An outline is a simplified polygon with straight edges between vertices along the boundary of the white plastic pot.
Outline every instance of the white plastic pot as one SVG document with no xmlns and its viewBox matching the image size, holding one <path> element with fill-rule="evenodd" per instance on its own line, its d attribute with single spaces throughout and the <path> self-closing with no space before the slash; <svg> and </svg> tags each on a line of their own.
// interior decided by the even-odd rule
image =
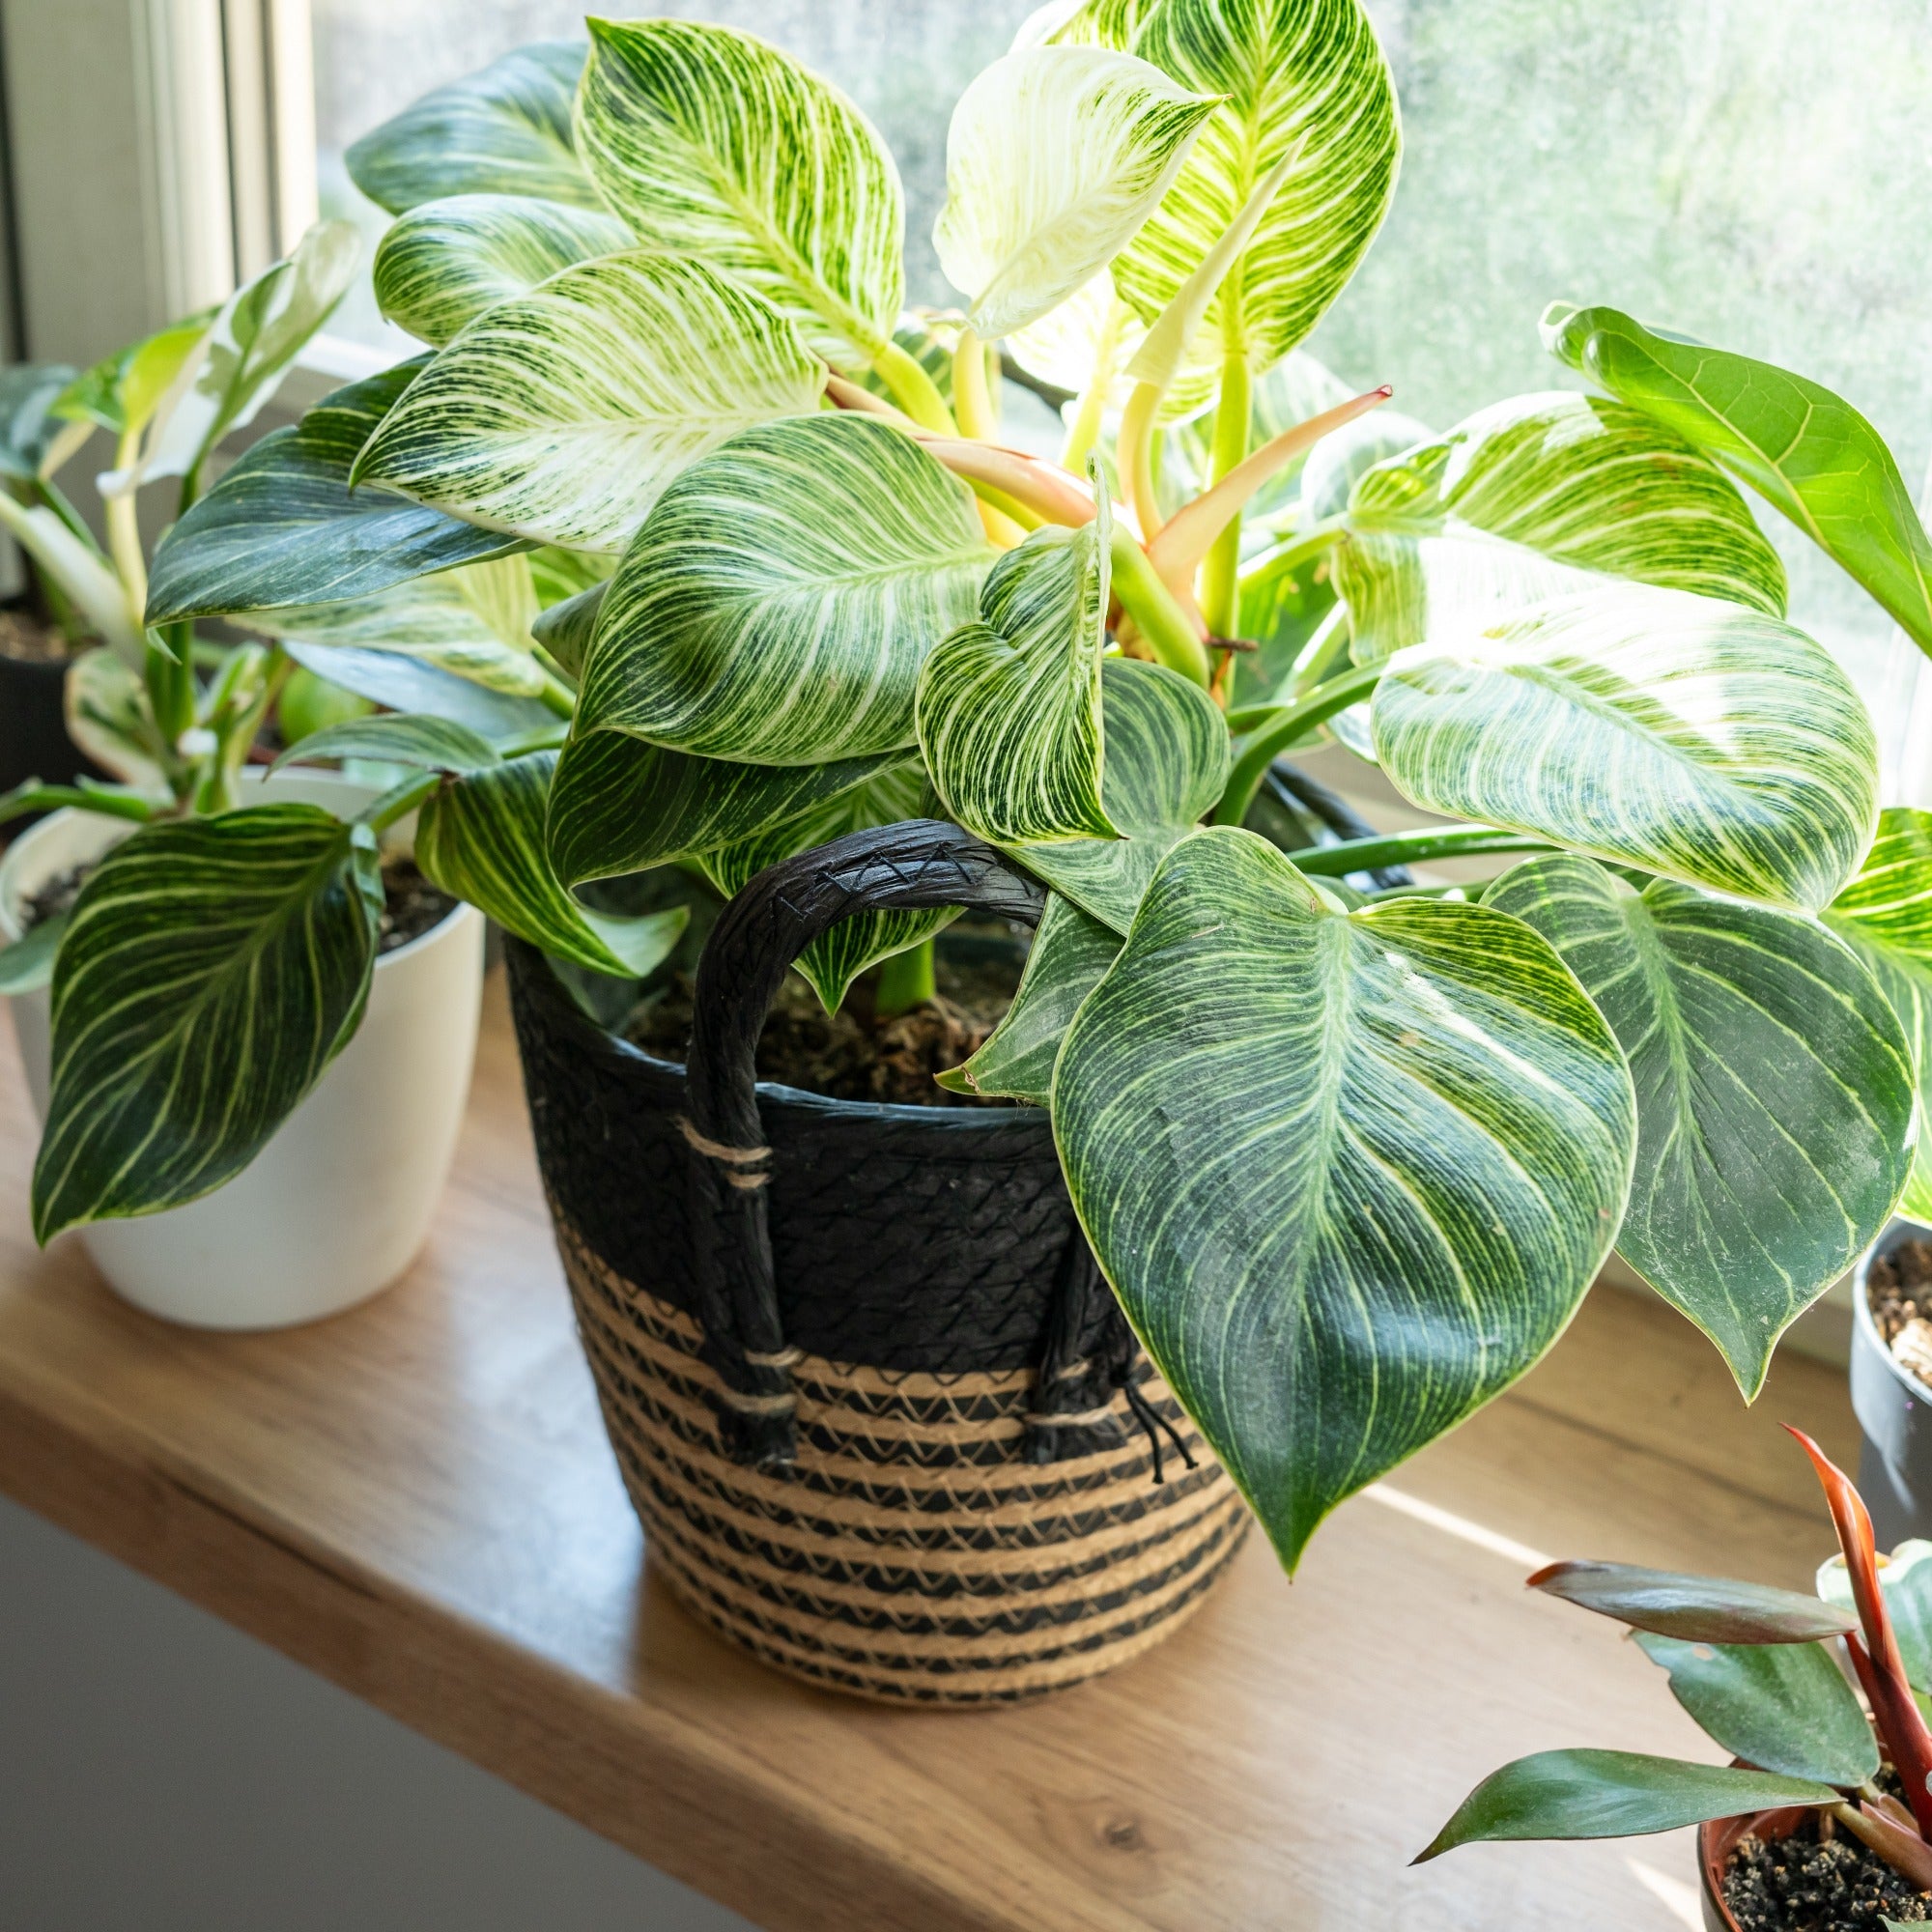
<svg viewBox="0 0 1932 1932">
<path fill-rule="evenodd" d="M 423 1242 L 454 1152 L 471 1075 L 481 998 L 484 920 L 465 904 L 431 930 L 378 959 L 364 1018 L 354 1038 L 258 1157 L 241 1175 L 202 1200 L 150 1216 L 98 1223 L 79 1232 L 85 1248 L 113 1288 L 131 1303 L 165 1320 L 212 1329 L 268 1329 L 313 1321 L 353 1306 L 395 1280 Z M 56 813 L 19 837 L 0 863 L 0 932 L 10 942 L 20 935 L 22 903 L 39 888 L 132 833 L 130 824 L 70 810 Z M 49 1064 L 49 996 L 43 988 L 9 1002 L 36 1111 L 44 1118 Z M 249 784 L 271 799 L 315 804 L 344 815 L 367 802 L 372 792 L 327 772 L 287 772 Z"/>
</svg>

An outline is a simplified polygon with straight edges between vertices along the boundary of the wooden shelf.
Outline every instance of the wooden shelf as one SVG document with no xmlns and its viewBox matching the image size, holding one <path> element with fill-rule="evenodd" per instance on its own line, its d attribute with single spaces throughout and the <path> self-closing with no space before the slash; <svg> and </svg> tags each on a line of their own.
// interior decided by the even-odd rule
<svg viewBox="0 0 1932 1932">
<path fill-rule="evenodd" d="M 1607 1623 L 1522 1591 L 1537 1553 L 1610 1556 L 1803 1585 L 1832 1541 L 1809 1473 L 1775 1425 L 1795 1420 L 1848 1459 L 1856 1441 L 1841 1378 L 1812 1361 L 1780 1361 L 1756 1410 L 1746 1411 L 1710 1345 L 1663 1306 L 1600 1291 L 1551 1356 L 1517 1390 L 1327 1525 L 1292 1587 L 1256 1538 L 1221 1596 L 1164 1648 L 1114 1677 L 1027 1709 L 971 1716 L 873 1710 L 793 1685 L 735 1653 L 683 1614 L 653 1577 L 601 1433 L 541 1202 L 500 987 L 494 985 L 460 1163 L 429 1249 L 400 1286 L 349 1316 L 282 1336 L 212 1337 L 162 1326 L 114 1300 L 71 1239 L 40 1256 L 24 1231 L 34 1133 L 11 1036 L 0 1041 L 0 1488 L 28 1506 L 776 1932 L 1211 1931 L 1381 1926 L 1407 1932 L 1634 1932 L 1692 1923 L 1689 1833 L 1614 1845 L 1474 1848 L 1416 1871 L 1406 1865 L 1474 1780 L 1512 1754 L 1566 1744 L 1715 1756 L 1643 1658 Z"/>
</svg>

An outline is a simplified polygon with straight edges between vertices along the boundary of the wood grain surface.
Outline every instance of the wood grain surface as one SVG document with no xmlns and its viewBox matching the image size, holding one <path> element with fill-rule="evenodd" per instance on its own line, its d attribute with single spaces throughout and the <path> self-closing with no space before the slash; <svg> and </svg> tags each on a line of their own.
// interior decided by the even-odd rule
<svg viewBox="0 0 1932 1932">
<path fill-rule="evenodd" d="M 601 1433 L 541 1202 L 500 984 L 492 987 L 473 1099 L 454 1179 L 428 1250 L 398 1287 L 350 1315 L 280 1336 L 216 1337 L 163 1326 L 114 1300 L 71 1237 L 38 1255 L 25 1229 L 34 1131 L 11 1037 L 0 1028 L 0 1487 L 28 1506 L 776 1932 L 1642 1932 L 1695 1925 L 1689 1833 L 1611 1845 L 1475 1847 L 1415 1871 L 1407 1861 L 1477 1778 L 1512 1754 L 1567 1744 L 1718 1756 L 1673 1704 L 1661 1674 L 1607 1622 L 1524 1592 L 1521 1577 L 1541 1553 L 1605 1556 L 1803 1585 L 1832 1542 L 1810 1475 L 1776 1422 L 1794 1420 L 1848 1459 L 1856 1439 L 1841 1378 L 1807 1360 L 1781 1360 L 1755 1410 L 1745 1409 L 1710 1345 L 1662 1305 L 1600 1290 L 1549 1358 L 1519 1388 L 1326 1526 L 1292 1586 L 1256 1538 L 1217 1600 L 1162 1649 L 1116 1676 L 1024 1710 L 964 1715 L 872 1710 L 789 1683 L 733 1652 L 681 1612 L 653 1575 Z"/>
</svg>

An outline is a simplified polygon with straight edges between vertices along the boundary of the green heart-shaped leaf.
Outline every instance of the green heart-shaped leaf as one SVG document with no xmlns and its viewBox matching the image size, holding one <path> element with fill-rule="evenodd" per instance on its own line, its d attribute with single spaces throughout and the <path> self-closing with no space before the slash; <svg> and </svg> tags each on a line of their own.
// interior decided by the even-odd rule
<svg viewBox="0 0 1932 1932">
<path fill-rule="evenodd" d="M 1102 805 L 1103 756 L 1100 664 L 1109 604 L 1111 522 L 1103 490 L 1097 520 L 1075 530 L 1050 526 L 1035 532 L 996 563 L 980 593 L 980 620 L 952 631 L 929 653 L 921 671 L 915 699 L 918 739 L 936 788 L 958 823 L 991 841 L 1009 843 L 1116 836 Z"/>
<path fill-rule="evenodd" d="M 361 758 L 454 773 L 477 770 L 500 762 L 500 754 L 488 738 L 459 723 L 426 715 L 383 715 L 352 718 L 323 727 L 303 737 L 276 759 L 274 770 L 293 762 L 333 758 Z"/>
<path fill-rule="evenodd" d="M 1219 1456 L 1291 1568 L 1328 1511 L 1486 1403 L 1534 1363 L 1567 1323 L 1609 1246 L 1624 1204 L 1635 1136 L 1634 1104 L 1622 1056 L 1601 1017 L 1547 943 L 1520 923 L 1464 901 L 1404 899 L 1344 914 L 1262 838 L 1219 827 L 1181 841 L 1156 870 L 1120 955 L 1067 1030 L 1053 1081 L 1052 1111 L 1063 1165 L 1083 1227 L 1148 1350 Z"/>
<path fill-rule="evenodd" d="M 664 19 L 636 23 L 590 19 L 592 50 L 576 107 L 577 146 L 605 201 L 649 249 L 706 265 L 761 296 L 793 323 L 817 354 L 838 364 L 869 361 L 890 339 L 902 300 L 903 205 L 897 170 L 875 129 L 842 95 L 771 44 L 748 34 L 707 23 Z"/>
<path fill-rule="evenodd" d="M 1532 608 L 1510 619 L 1412 647 L 1392 659 L 1374 695 L 1371 720 L 1377 755 L 1389 777 L 1413 802 L 1450 816 L 1493 824 L 1743 897 L 1807 911 L 1828 903 L 1861 861 L 1877 817 L 1877 743 L 1863 705 L 1833 658 L 1797 629 L 1735 604 L 1630 583 Z"/>
<path fill-rule="evenodd" d="M 1526 861 L 1489 888 L 1483 902 L 1524 921 L 1550 942 L 1595 1001 L 1628 1056 L 1638 1099 L 1638 1151 L 1629 1208 L 1618 1239 L 1619 1254 L 1718 1344 L 1747 1400 L 1756 1397 L 1781 1332 L 1861 1256 L 1888 1220 L 1908 1174 L 1915 1087 L 1911 1050 L 1889 1005 L 1860 960 L 1815 921 L 1659 879 L 1637 894 L 1593 861 L 1564 855 Z"/>
<path fill-rule="evenodd" d="M 581 686 L 579 730 L 621 729 L 701 755 L 766 764 L 811 764 L 906 748 L 914 741 L 913 698 L 922 664 L 937 640 L 975 615 L 980 586 L 993 559 L 968 488 L 893 425 L 862 414 L 829 412 L 754 427 L 695 466 L 669 488 L 627 554 L 606 598 Z"/>
<path fill-rule="evenodd" d="M 538 284 L 574 264 L 636 247 L 629 230 L 613 216 L 598 211 L 526 195 L 467 194 L 418 205 L 402 215 L 383 238 L 372 265 L 374 290 L 384 316 L 420 339 L 440 347 L 496 302 L 529 294 Z"/>
<path fill-rule="evenodd" d="M 631 919 L 585 910 L 564 891 L 545 856 L 543 835 L 547 797 L 558 753 L 545 751 L 483 766 L 447 779 L 420 809 L 414 850 L 423 874 L 445 891 L 470 902 L 513 933 L 553 954 L 614 977 L 642 977 L 663 961 L 674 946 L 689 916 L 684 906 Z"/>
<path fill-rule="evenodd" d="M 348 477 L 357 453 L 429 358 L 419 357 L 328 395 L 293 426 L 271 432 L 253 445 L 160 540 L 151 573 L 146 621 L 150 624 L 368 597 L 415 577 L 522 550 L 526 541 L 377 492 L 351 493 Z"/>
<path fill-rule="evenodd" d="M 1607 1838 L 1648 1834 L 1771 1808 L 1836 1804 L 1842 1795 L 1830 1785 L 1775 1775 L 1619 1751 L 1572 1749 L 1542 1752 L 1504 1767 L 1477 1786 L 1416 1863 L 1466 1843 L 1502 1840 Z"/>
<path fill-rule="evenodd" d="M 934 230 L 934 244 L 947 278 L 971 301 L 970 326 L 984 339 L 1000 338 L 1039 319 L 1104 268 L 1151 213 L 1182 165 L 1198 128 L 1216 103 L 1180 87 L 1154 66 L 1107 48 L 1064 46 L 1022 49 L 991 64 L 969 85 L 953 111 L 947 147 L 948 199 Z"/>
<path fill-rule="evenodd" d="M 571 126 L 573 100 L 587 50 L 582 41 L 550 41 L 522 45 L 477 72 L 432 92 L 351 145 L 344 157 L 351 180 L 377 205 L 397 215 L 424 202 L 456 195 L 485 192 L 526 195 L 596 211 L 603 204 L 576 157 Z"/>
<path fill-rule="evenodd" d="M 1164 667 L 1118 657 L 1101 661 L 1102 714 L 1108 753 L 1101 779 L 1101 806 L 1119 838 L 1018 843 L 1016 853 L 1029 867 L 1092 916 L 1124 933 L 1160 861 L 1217 802 L 1229 777 L 1230 748 L 1225 717 L 1201 686 Z"/>
<path fill-rule="evenodd" d="M 1544 340 L 1554 355 L 1685 437 L 1767 497 L 1863 586 L 1924 650 L 1932 651 L 1932 545 L 1895 461 L 1882 438 L 1856 409 L 1824 386 L 1762 361 L 1645 327 L 1614 308 L 1555 305 L 1544 318 Z"/>
<path fill-rule="evenodd" d="M 1673 1695 L 1715 1743 L 1763 1772 L 1852 1788 L 1876 1776 L 1881 1762 L 1870 1724 L 1840 1667 L 1820 1644 L 1715 1646 L 1640 1633 L 1635 1641 L 1650 1659 L 1667 1671 Z"/>
<path fill-rule="evenodd" d="M 618 550 L 628 542 L 668 482 L 697 458 L 749 424 L 814 410 L 825 374 L 786 323 L 759 298 L 694 259 L 631 252 L 580 263 L 527 294 L 489 308 L 441 350 L 387 414 L 356 461 L 351 482 L 380 487 L 493 526 L 575 548 Z"/>
<path fill-rule="evenodd" d="M 270 804 L 213 816 L 146 826 L 109 852 L 87 881 L 74 906 L 52 977 L 51 1096 L 33 1183 L 34 1232 L 43 1243 L 69 1226 L 171 1208 L 208 1194 L 246 1167 L 306 1094 L 358 1025 L 375 958 L 383 894 L 374 835 L 308 805 Z"/>
</svg>

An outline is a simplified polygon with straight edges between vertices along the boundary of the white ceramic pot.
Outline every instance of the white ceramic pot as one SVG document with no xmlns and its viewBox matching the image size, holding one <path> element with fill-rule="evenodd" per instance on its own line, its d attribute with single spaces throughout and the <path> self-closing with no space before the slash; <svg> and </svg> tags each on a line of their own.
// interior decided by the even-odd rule
<svg viewBox="0 0 1932 1932">
<path fill-rule="evenodd" d="M 135 1305 L 169 1321 L 214 1329 L 267 1329 L 321 1319 L 363 1300 L 398 1277 L 422 1245 L 453 1155 L 471 1076 L 481 997 L 484 920 L 465 904 L 431 930 L 378 959 L 364 1019 L 354 1038 L 267 1147 L 241 1175 L 199 1202 L 149 1216 L 94 1224 L 78 1236 L 112 1288 Z M 19 837 L 0 863 L 0 932 L 10 941 L 19 936 L 21 903 L 43 884 L 132 833 L 133 827 L 96 813 L 58 811 Z M 48 994 L 43 988 L 9 1002 L 36 1110 L 44 1117 L 49 1063 Z M 277 800 L 317 804 L 345 815 L 374 794 L 330 773 L 285 772 L 249 785 Z"/>
</svg>

